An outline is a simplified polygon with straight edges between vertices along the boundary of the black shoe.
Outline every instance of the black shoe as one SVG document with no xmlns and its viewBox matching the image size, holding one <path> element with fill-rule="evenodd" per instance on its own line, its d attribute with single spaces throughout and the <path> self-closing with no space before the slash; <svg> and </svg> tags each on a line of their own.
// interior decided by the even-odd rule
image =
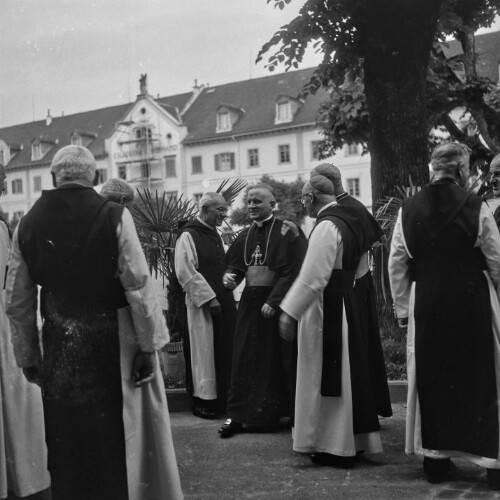
<svg viewBox="0 0 500 500">
<path fill-rule="evenodd" d="M 243 424 L 228 418 L 222 426 L 218 431 L 221 438 L 231 437 L 235 434 L 242 431 L 243 427 Z"/>
<path fill-rule="evenodd" d="M 500 490 L 500 469 L 487 469 L 487 474 L 489 489 L 492 490 Z"/>
<path fill-rule="evenodd" d="M 354 466 L 354 457 L 348 456 L 339 456 L 327 453 L 315 453 L 310 456 L 312 462 L 319 465 L 335 467 L 349 469 Z"/>
<path fill-rule="evenodd" d="M 423 466 L 424 472 L 426 476 L 427 480 L 430 484 L 438 484 L 446 481 L 449 479 L 451 462 L 450 458 L 440 459 L 436 459 L 428 457 L 424 457 Z"/>
<path fill-rule="evenodd" d="M 194 406 L 192 412 L 193 410 L 193 415 L 204 419 L 208 419 L 211 420 L 216 419 L 220 416 L 215 412 L 202 406 Z"/>
</svg>

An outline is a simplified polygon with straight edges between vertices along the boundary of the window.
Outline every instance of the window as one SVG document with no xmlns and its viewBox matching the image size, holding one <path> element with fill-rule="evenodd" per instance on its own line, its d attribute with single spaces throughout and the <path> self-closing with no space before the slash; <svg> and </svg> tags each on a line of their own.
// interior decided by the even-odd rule
<svg viewBox="0 0 500 500">
<path fill-rule="evenodd" d="M 258 149 L 254 148 L 256 149 L 249 149 L 248 152 L 248 166 L 251 167 L 258 167 L 259 165 L 259 160 Z"/>
<path fill-rule="evenodd" d="M 121 165 L 123 166 L 118 166 L 118 178 L 125 180 L 127 179 L 127 173 L 126 166 L 125 166 Z"/>
<path fill-rule="evenodd" d="M 347 179 L 347 190 L 348 194 L 352 196 L 359 197 L 360 195 L 360 185 L 359 178 L 350 178 L 352 179 Z"/>
<path fill-rule="evenodd" d="M 279 163 L 289 163 L 290 161 L 290 146 L 288 145 L 280 145 L 278 146 L 279 154 Z"/>
<path fill-rule="evenodd" d="M 166 191 L 165 193 L 167 202 L 168 201 L 177 199 L 178 192 L 176 191 Z"/>
<path fill-rule="evenodd" d="M 141 166 L 141 177 L 144 178 L 149 178 L 150 176 L 150 165 L 147 163 L 142 163 Z"/>
<path fill-rule="evenodd" d="M 288 100 L 283 102 L 278 102 L 276 105 L 276 117 L 275 122 L 278 123 L 288 122 L 292 121 L 291 103 Z"/>
<path fill-rule="evenodd" d="M 345 156 L 353 156 L 358 155 L 358 145 L 356 144 L 348 144 L 346 147 L 345 152 Z"/>
<path fill-rule="evenodd" d="M 42 156 L 41 153 L 41 144 L 39 143 L 33 143 L 32 146 L 32 161 L 40 160 Z"/>
<path fill-rule="evenodd" d="M 99 184 L 102 184 L 107 181 L 107 170 L 105 169 L 97 169 L 97 171 L 99 174 L 99 181 L 98 179 Z"/>
<path fill-rule="evenodd" d="M 166 177 L 169 178 L 176 177 L 176 157 L 174 156 L 167 156 L 169 157 L 165 157 L 166 171 Z"/>
<path fill-rule="evenodd" d="M 217 120 L 216 131 L 219 132 L 230 131 L 232 127 L 231 128 L 231 123 L 230 114 L 227 110 L 222 112 L 217 113 Z"/>
<path fill-rule="evenodd" d="M 42 180 L 41 176 L 34 176 L 33 180 L 34 184 L 34 192 L 40 192 L 42 189 Z"/>
<path fill-rule="evenodd" d="M 192 164 L 192 174 L 198 174 L 202 173 L 202 157 L 200 156 L 194 156 L 191 158 Z"/>
<path fill-rule="evenodd" d="M 311 144 L 311 159 L 316 160 L 318 160 L 320 155 L 320 147 L 322 143 L 322 141 L 312 141 Z"/>
<path fill-rule="evenodd" d="M 227 171 L 235 169 L 235 157 L 234 153 L 221 153 L 215 155 L 214 160 L 215 158 L 215 171 Z"/>
<path fill-rule="evenodd" d="M 151 139 L 152 137 L 152 131 L 150 127 L 140 127 L 135 130 L 135 135 L 137 140 L 145 139 L 146 138 Z"/>
<path fill-rule="evenodd" d="M 22 179 L 16 179 L 12 181 L 12 194 L 22 194 L 23 192 L 23 186 Z"/>
<path fill-rule="evenodd" d="M 82 140 L 81 136 L 77 133 L 73 133 L 71 137 L 71 144 L 73 145 L 82 146 Z"/>
</svg>

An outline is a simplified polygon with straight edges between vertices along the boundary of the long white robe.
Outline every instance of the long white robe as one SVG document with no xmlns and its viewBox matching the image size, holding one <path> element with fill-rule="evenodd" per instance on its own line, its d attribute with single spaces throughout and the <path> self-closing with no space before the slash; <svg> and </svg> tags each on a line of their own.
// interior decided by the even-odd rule
<svg viewBox="0 0 500 500">
<path fill-rule="evenodd" d="M 171 432 L 168 408 L 162 376 L 158 364 L 155 379 L 150 383 L 135 389 L 131 380 L 132 362 L 138 350 L 149 351 L 158 350 L 169 341 L 169 336 L 162 311 L 158 304 L 154 285 L 130 213 L 124 210 L 121 222 L 118 226 L 118 272 L 129 306 L 118 310 L 120 337 L 120 358 L 122 377 L 123 409 L 129 500 L 173 499 L 178 500 L 183 498 Z M 37 289 L 30 277 L 28 268 L 20 250 L 16 231 L 14 235 L 7 285 L 8 298 L 7 307 L 13 333 L 16 359 L 19 366 L 31 366 L 37 363 L 41 355 L 38 340 L 38 328 L 36 323 Z"/>
<path fill-rule="evenodd" d="M 206 400 L 212 400 L 217 398 L 217 394 L 214 347 L 214 335 L 212 318 L 208 304 L 216 295 L 206 280 L 198 271 L 198 259 L 194 240 L 188 232 L 183 232 L 177 240 L 175 252 L 175 266 L 176 274 L 180 284 L 186 293 L 185 300 L 186 304 L 191 355 L 191 363 L 193 386 L 193 396 Z"/>
<path fill-rule="evenodd" d="M 50 486 L 50 478 L 47 468 L 47 456 L 41 394 L 39 387 L 28 382 L 16 363 L 12 346 L 10 328 L 5 311 L 5 293 L 3 288 L 10 247 L 10 241 L 7 226 L 0 220 L 0 499 L 6 498 L 9 490 L 21 498 L 46 489 Z"/>
<path fill-rule="evenodd" d="M 379 431 L 354 435 L 353 424 L 353 410 L 350 372 L 348 327 L 344 308 L 343 313 L 342 342 L 342 381 L 340 397 L 322 397 L 321 392 L 321 385 L 323 354 L 323 291 L 329 280 L 333 269 L 342 269 L 343 244 L 341 235 L 336 226 L 328 219 L 319 223 L 311 234 L 307 252 L 299 275 L 280 306 L 284 312 L 299 321 L 298 334 L 298 356 L 295 413 L 295 426 L 293 432 L 293 449 L 298 452 L 323 452 L 341 456 L 354 456 L 356 451 L 363 450 L 367 453 L 381 452 L 382 448 Z"/>
<path fill-rule="evenodd" d="M 398 318 L 408 318 L 407 349 L 407 368 L 408 386 L 405 451 L 408 455 L 415 454 L 435 458 L 463 457 L 480 466 L 488 468 L 500 468 L 500 456 L 495 459 L 477 456 L 472 454 L 454 450 L 433 450 L 422 448 L 421 419 L 417 387 L 415 351 L 415 326 L 414 317 L 415 295 L 415 282 L 410 281 L 410 263 L 411 255 L 407 247 L 403 229 L 400 210 L 393 233 L 389 263 L 389 272 L 392 294 Z M 490 209 L 484 202 L 480 209 L 478 235 L 476 240 L 475 247 L 480 247 L 485 257 L 488 270 L 485 274 L 490 291 L 490 299 L 492 311 L 492 321 L 494 340 L 495 365 L 498 405 L 500 409 L 500 309 L 497 295 L 492 280 L 496 283 L 500 283 L 500 236 Z M 499 412 L 499 427 L 500 425 L 500 410 Z"/>
</svg>

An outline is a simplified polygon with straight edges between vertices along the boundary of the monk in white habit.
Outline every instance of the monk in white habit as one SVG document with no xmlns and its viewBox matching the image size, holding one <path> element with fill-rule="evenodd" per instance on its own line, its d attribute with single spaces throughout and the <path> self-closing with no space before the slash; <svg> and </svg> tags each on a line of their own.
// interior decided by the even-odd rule
<svg viewBox="0 0 500 500">
<path fill-rule="evenodd" d="M 0 218 L 0 499 L 6 499 L 9 491 L 19 497 L 31 495 L 46 489 L 50 486 L 50 479 L 47 467 L 47 458 L 41 393 L 39 387 L 29 383 L 16 363 L 12 346 L 9 322 L 5 312 L 5 297 L 4 286 L 11 243 L 10 233 L 6 222 Z M 5 188 L 5 168 L 0 164 L 0 196 Z"/>
<path fill-rule="evenodd" d="M 189 335 L 190 365 L 193 389 L 193 414 L 201 418 L 213 419 L 225 413 L 228 390 L 230 380 L 233 339 L 236 316 L 236 307 L 232 292 L 223 286 L 222 278 L 225 271 L 224 258 L 225 252 L 222 240 L 217 230 L 222 224 L 227 214 L 227 203 L 223 196 L 217 193 L 210 192 L 204 194 L 199 203 L 199 216 L 182 226 L 181 231 L 176 243 L 175 258 L 175 271 L 180 284 L 185 292 Z"/>
<path fill-rule="evenodd" d="M 500 357 L 500 310 L 494 286 L 500 282 L 500 235 L 489 207 L 477 196 L 466 189 L 469 176 L 469 154 L 466 146 L 456 143 L 443 143 L 434 149 L 431 159 L 434 174 L 433 181 L 403 203 L 393 233 L 389 263 L 391 289 L 399 325 L 407 331 L 407 356 L 408 390 L 406 429 L 406 453 L 423 456 L 423 469 L 429 483 L 441 483 L 449 478 L 452 457 L 464 458 L 486 469 L 490 489 L 500 489 L 500 435 L 499 431 Z"/>
<path fill-rule="evenodd" d="M 280 331 L 283 338 L 292 340 L 295 324 L 298 320 L 298 362 L 293 447 L 294 451 L 310 454 L 314 464 L 352 468 L 357 452 L 377 453 L 382 451 L 376 405 L 370 382 L 369 364 L 361 340 L 363 331 L 359 318 L 362 313 L 354 288 L 357 268 L 363 253 L 362 241 L 363 223 L 357 211 L 337 205 L 333 181 L 318 173 L 303 188 L 301 200 L 309 215 L 317 220 L 309 239 L 308 250 L 298 277 L 281 303 Z"/>
<path fill-rule="evenodd" d="M 55 189 L 43 191 L 41 197 L 21 220 L 13 236 L 11 256 L 7 278 L 7 313 L 10 320 L 16 361 L 30 380 L 42 387 L 52 500 L 144 500 L 154 498 L 182 499 L 182 495 L 163 384 L 159 382 L 160 372 L 156 353 L 169 339 L 163 313 L 157 302 L 152 280 L 130 212 L 121 205 L 106 200 L 92 189 L 99 182 L 95 159 L 87 148 L 74 145 L 62 147 L 53 157 L 51 169 Z M 42 335 L 39 339 L 36 311 L 38 285 L 40 289 Z"/>
</svg>

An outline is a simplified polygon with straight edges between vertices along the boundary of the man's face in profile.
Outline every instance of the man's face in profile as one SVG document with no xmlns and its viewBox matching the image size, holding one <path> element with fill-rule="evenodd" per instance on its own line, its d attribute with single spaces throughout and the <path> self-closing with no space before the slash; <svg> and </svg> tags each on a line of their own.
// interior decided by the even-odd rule
<svg viewBox="0 0 500 500">
<path fill-rule="evenodd" d="M 491 184 L 493 189 L 493 193 L 494 197 L 500 197 L 500 171 L 497 171 L 492 173 Z"/>
</svg>

